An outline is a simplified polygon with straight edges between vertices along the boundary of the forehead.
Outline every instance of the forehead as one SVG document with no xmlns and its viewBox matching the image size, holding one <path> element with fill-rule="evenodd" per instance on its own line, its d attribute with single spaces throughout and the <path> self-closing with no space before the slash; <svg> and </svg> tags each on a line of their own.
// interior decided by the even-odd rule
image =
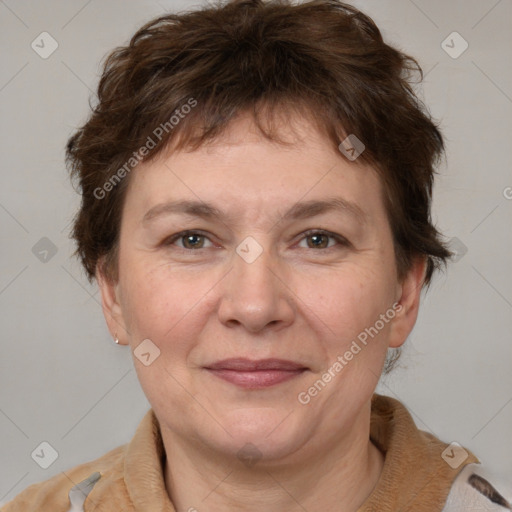
<svg viewBox="0 0 512 512">
<path fill-rule="evenodd" d="M 288 145 L 266 139 L 256 127 L 252 118 L 247 115 L 236 119 L 220 137 L 194 151 L 185 150 L 173 151 L 172 147 L 160 154 L 149 163 L 139 165 L 133 172 L 126 202 L 146 212 L 160 204 L 183 199 L 199 202 L 204 201 L 226 209 L 231 208 L 234 216 L 248 210 L 259 210 L 261 214 L 269 209 L 279 210 L 300 200 L 308 201 L 338 198 L 352 203 L 364 213 L 371 213 L 372 207 L 382 207 L 380 178 L 371 167 L 361 162 L 350 162 L 314 124 L 304 118 L 295 118 L 293 123 L 279 125 L 279 135 Z"/>
</svg>

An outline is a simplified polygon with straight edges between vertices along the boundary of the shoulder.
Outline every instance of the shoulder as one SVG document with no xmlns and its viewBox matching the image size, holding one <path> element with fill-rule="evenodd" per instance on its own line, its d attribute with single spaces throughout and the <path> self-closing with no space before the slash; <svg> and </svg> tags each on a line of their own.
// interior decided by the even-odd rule
<svg viewBox="0 0 512 512">
<path fill-rule="evenodd" d="M 497 476 L 484 467 L 480 464 L 472 463 L 464 467 L 454 481 L 445 505 L 443 512 L 465 512 L 471 510 L 475 510 L 493 512 L 505 512 L 512 509 L 512 478 L 507 479 Z"/>
<path fill-rule="evenodd" d="M 115 448 L 99 458 L 64 471 L 45 481 L 33 484 L 26 488 L 11 501 L 2 507 L 1 512 L 68 512 L 70 508 L 70 490 L 81 483 L 80 488 L 84 488 L 84 481 L 88 480 L 95 472 L 100 474 L 91 480 L 88 491 L 98 479 L 102 482 L 102 488 L 108 483 L 123 482 L 123 462 L 126 445 Z"/>
</svg>

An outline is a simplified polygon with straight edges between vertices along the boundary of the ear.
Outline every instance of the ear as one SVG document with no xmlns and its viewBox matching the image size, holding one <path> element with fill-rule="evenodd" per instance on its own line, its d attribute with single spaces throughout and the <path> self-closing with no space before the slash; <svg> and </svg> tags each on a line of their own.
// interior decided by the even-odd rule
<svg viewBox="0 0 512 512">
<path fill-rule="evenodd" d="M 106 275 L 104 264 L 104 260 L 101 258 L 96 267 L 96 277 L 101 295 L 102 301 L 102 309 L 111 337 L 119 339 L 119 344 L 128 345 L 127 335 L 128 331 L 126 327 L 119 298 L 119 284 Z"/>
<path fill-rule="evenodd" d="M 419 309 L 421 292 L 423 287 L 427 263 L 426 257 L 417 257 L 404 278 L 398 285 L 396 301 L 397 305 L 395 309 L 396 314 L 391 324 L 391 332 L 389 340 L 389 348 L 398 348 L 404 343 L 415 325 L 417 318 Z"/>
</svg>

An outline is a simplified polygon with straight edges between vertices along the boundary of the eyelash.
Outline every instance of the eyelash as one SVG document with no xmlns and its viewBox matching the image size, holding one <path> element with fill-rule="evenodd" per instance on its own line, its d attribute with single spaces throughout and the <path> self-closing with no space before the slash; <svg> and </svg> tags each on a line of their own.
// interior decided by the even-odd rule
<svg viewBox="0 0 512 512">
<path fill-rule="evenodd" d="M 318 229 L 314 229 L 306 231 L 302 235 L 304 236 L 299 240 L 301 241 L 306 238 L 315 235 L 324 235 L 337 241 L 339 246 L 347 247 L 351 245 L 349 241 L 345 238 L 329 231 Z M 192 230 L 186 230 L 169 237 L 162 242 L 162 245 L 168 246 L 172 245 L 176 241 L 187 236 L 194 235 L 199 235 L 209 240 L 208 236 L 200 230 L 196 231 Z M 195 252 L 204 249 L 208 249 L 208 247 L 204 247 L 196 249 L 190 249 L 182 247 L 176 247 L 179 249 L 188 252 Z M 316 249 L 326 252 L 336 248 L 337 246 Z M 308 248 L 308 249 L 316 250 L 313 248 Z"/>
</svg>

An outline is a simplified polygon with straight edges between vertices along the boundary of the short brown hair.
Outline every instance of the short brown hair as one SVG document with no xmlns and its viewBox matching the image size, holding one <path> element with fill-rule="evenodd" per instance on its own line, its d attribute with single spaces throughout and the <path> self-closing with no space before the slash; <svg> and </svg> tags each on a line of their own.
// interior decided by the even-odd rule
<svg viewBox="0 0 512 512">
<path fill-rule="evenodd" d="M 260 116 L 264 114 L 271 127 L 274 113 L 293 113 L 309 117 L 337 148 L 346 135 L 353 134 L 365 144 L 365 150 L 359 158 L 373 165 L 380 174 L 384 188 L 387 213 L 393 234 L 398 275 L 403 278 L 416 255 L 427 258 L 425 285 L 429 284 L 434 270 L 444 264 L 450 253 L 431 221 L 430 209 L 435 168 L 443 151 L 442 135 L 413 90 L 413 77 L 424 78 L 417 61 L 385 43 L 375 23 L 354 7 L 336 0 L 315 0 L 295 5 L 289 0 L 231 0 L 223 5 L 177 14 L 166 14 L 147 23 L 138 30 L 127 45 L 116 49 L 107 57 L 98 89 L 98 100 L 87 122 L 70 137 L 65 156 L 72 176 L 78 180 L 82 203 L 74 221 L 72 236 L 77 242 L 77 253 L 91 283 L 100 260 L 106 264 L 101 268 L 108 279 L 118 280 L 117 251 L 122 208 L 130 170 L 140 161 L 149 161 L 172 143 L 175 149 L 189 148 L 193 150 L 221 135 L 232 119 L 243 113 L 252 112 L 256 124 L 266 138 L 281 142 L 277 134 L 261 125 Z M 156 145 L 149 151 L 143 151 L 151 139 Z"/>
</svg>

